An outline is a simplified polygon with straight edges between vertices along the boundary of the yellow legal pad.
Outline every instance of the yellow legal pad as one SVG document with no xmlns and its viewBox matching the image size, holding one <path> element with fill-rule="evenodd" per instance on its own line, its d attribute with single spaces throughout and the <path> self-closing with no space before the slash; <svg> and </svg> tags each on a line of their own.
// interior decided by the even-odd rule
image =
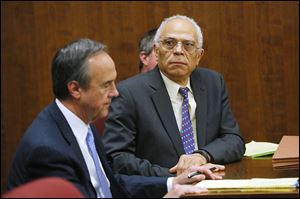
<svg viewBox="0 0 300 199">
<path fill-rule="evenodd" d="M 261 142 L 251 141 L 244 146 L 246 146 L 246 150 L 244 156 L 249 156 L 247 157 L 255 158 L 268 155 L 274 154 L 274 153 L 277 149 L 278 148 L 278 144 L 273 143 L 269 142 Z"/>
</svg>

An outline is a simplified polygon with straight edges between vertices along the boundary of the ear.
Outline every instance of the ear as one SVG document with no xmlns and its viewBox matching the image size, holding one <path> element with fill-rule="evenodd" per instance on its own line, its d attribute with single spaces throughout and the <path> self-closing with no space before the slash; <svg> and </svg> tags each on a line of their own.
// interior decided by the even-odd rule
<svg viewBox="0 0 300 199">
<path fill-rule="evenodd" d="M 142 50 L 139 54 L 139 57 L 141 61 L 144 65 L 147 65 L 148 63 L 148 58 L 147 60 L 148 56 L 149 55 L 145 55 L 147 54 L 143 51 Z"/>
<path fill-rule="evenodd" d="M 74 80 L 72 81 L 67 84 L 68 90 L 71 96 L 76 99 L 79 99 L 81 95 L 81 88 L 78 82 Z"/>
<path fill-rule="evenodd" d="M 199 51 L 197 55 L 198 61 L 197 60 L 197 64 L 198 66 L 199 62 L 202 58 L 204 54 L 204 49 L 202 48 L 200 49 L 199 50 Z"/>
<path fill-rule="evenodd" d="M 154 44 L 153 48 L 155 55 L 157 63 L 158 61 L 159 48 L 157 44 Z"/>
</svg>

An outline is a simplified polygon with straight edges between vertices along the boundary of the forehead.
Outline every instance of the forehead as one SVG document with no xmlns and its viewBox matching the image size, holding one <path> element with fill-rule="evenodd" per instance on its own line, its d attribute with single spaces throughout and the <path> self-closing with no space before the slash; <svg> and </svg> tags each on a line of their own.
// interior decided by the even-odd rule
<svg viewBox="0 0 300 199">
<path fill-rule="evenodd" d="M 183 19 L 174 19 L 166 23 L 161 32 L 160 38 L 169 37 L 179 39 L 184 39 L 197 41 L 197 33 L 194 27 L 190 21 Z"/>
<path fill-rule="evenodd" d="M 114 63 L 112 59 L 106 52 L 102 51 L 100 52 L 99 52 L 92 56 L 88 59 L 89 65 L 101 67 L 114 66 Z"/>
<path fill-rule="evenodd" d="M 89 58 L 88 62 L 89 64 L 89 74 L 92 76 L 97 76 L 98 79 L 101 76 L 102 81 L 103 80 L 110 79 L 114 79 L 116 75 L 115 65 L 114 62 L 110 56 L 105 52 L 101 52 Z"/>
</svg>

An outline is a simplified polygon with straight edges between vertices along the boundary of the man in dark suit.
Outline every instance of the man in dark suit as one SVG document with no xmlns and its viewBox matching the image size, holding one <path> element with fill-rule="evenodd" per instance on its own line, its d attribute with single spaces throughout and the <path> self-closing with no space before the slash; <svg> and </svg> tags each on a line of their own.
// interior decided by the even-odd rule
<svg viewBox="0 0 300 199">
<path fill-rule="evenodd" d="M 173 178 L 114 175 L 107 161 L 103 146 L 94 125 L 90 123 L 98 117 L 106 117 L 112 98 L 119 95 L 114 82 L 117 74 L 114 63 L 110 56 L 104 50 L 104 46 L 100 43 L 87 39 L 81 39 L 67 45 L 57 52 L 53 60 L 52 69 L 53 90 L 56 98 L 54 102 L 49 105 L 40 113 L 27 130 L 18 147 L 12 165 L 8 182 L 8 190 L 32 180 L 47 176 L 56 176 L 64 178 L 75 184 L 85 197 L 162 197 L 168 190 L 172 190 L 165 196 L 179 196 L 187 192 L 204 191 L 194 186 L 182 185 L 196 182 L 206 177 L 201 175 L 188 179 L 186 174 Z M 196 167 L 189 170 L 189 172 L 198 170 L 204 172 L 207 178 L 220 179 L 220 177 L 209 171 L 209 167 Z"/>
<path fill-rule="evenodd" d="M 228 96 L 222 75 L 212 70 L 196 67 L 203 55 L 202 45 L 203 41 L 200 28 L 194 20 L 185 16 L 177 15 L 164 20 L 157 31 L 155 38 L 155 50 L 159 67 L 145 74 L 140 74 L 119 83 L 118 88 L 120 95 L 113 100 L 105 127 L 104 138 L 105 148 L 108 155 L 113 161 L 114 169 L 125 174 L 136 174 L 148 176 L 169 176 L 182 173 L 192 165 L 200 165 L 208 163 L 224 164 L 240 160 L 245 152 L 245 145 L 237 123 L 230 108 Z"/>
</svg>

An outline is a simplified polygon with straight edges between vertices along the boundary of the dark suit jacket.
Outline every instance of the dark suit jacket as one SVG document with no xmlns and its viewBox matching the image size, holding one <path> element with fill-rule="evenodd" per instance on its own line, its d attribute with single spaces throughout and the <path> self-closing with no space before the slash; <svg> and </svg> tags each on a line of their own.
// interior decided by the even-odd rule
<svg viewBox="0 0 300 199">
<path fill-rule="evenodd" d="M 96 197 L 96 192 L 91 182 L 88 170 L 79 146 L 69 124 L 54 101 L 41 112 L 33 122 L 26 132 L 17 149 L 12 165 L 8 181 L 8 190 L 31 180 L 46 176 L 58 176 L 66 179 L 75 184 L 84 195 L 86 197 Z M 113 197 L 150 197 L 148 196 L 160 197 L 167 192 L 166 183 L 166 178 L 150 178 L 139 176 L 114 175 L 110 168 L 105 156 L 104 148 L 99 137 L 99 133 L 95 133 L 95 126 L 91 125 L 94 134 L 96 146 L 100 159 L 106 174 L 111 184 L 111 190 Z"/>
<path fill-rule="evenodd" d="M 184 150 L 179 131 L 173 111 L 170 99 L 158 68 L 147 73 L 141 74 L 119 83 L 118 86 L 119 96 L 113 100 L 108 118 L 105 124 L 105 130 L 103 140 L 108 157 L 113 160 L 114 169 L 126 174 L 139 174 L 149 176 L 170 176 L 168 170 L 178 162 L 180 155 L 184 154 Z M 227 93 L 222 75 L 209 69 L 197 68 L 192 73 L 190 79 L 191 85 L 197 106 L 196 111 L 196 123 L 198 143 L 198 147 L 208 152 L 212 157 L 214 162 L 222 164 L 233 162 L 241 159 L 245 151 L 245 147 L 243 139 L 240 133 L 238 125 L 231 111 Z"/>
</svg>

